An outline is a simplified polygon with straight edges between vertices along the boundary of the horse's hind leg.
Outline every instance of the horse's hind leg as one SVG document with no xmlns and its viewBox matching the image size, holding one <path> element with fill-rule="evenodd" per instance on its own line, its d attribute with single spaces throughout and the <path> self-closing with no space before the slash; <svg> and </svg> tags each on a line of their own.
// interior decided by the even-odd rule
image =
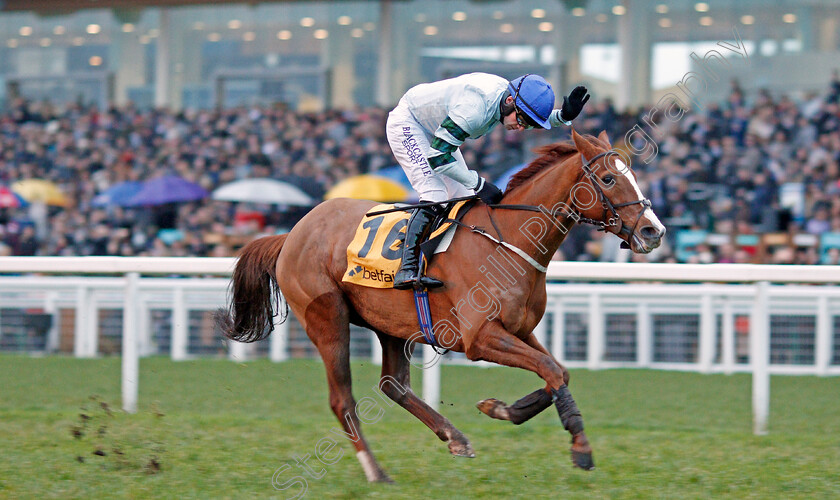
<svg viewBox="0 0 840 500">
<path fill-rule="evenodd" d="M 389 397 L 417 418 L 433 431 L 443 441 L 448 442 L 449 452 L 456 456 L 475 457 L 474 451 L 468 439 L 444 417 L 419 398 L 412 390 L 410 384 L 410 363 L 406 353 L 406 345 L 408 341 L 381 333 L 377 333 L 383 348 L 383 358 L 380 385 L 380 389 Z M 409 353 L 413 348 L 413 344 L 409 349 Z"/>
<path fill-rule="evenodd" d="M 356 403 L 351 392 L 351 375 L 349 357 L 349 332 L 348 309 L 340 293 L 322 295 L 310 303 L 305 312 L 305 326 L 307 334 L 316 346 L 325 366 L 329 390 L 330 406 L 341 424 L 344 432 L 356 449 L 356 455 L 364 470 L 367 479 L 371 482 L 393 482 L 378 464 L 362 434 L 359 419 L 356 412 Z"/>
</svg>

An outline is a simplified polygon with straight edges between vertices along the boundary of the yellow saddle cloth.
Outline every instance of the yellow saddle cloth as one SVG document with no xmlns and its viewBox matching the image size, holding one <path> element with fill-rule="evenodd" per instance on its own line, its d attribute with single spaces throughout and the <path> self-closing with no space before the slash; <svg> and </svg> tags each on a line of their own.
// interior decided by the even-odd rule
<svg viewBox="0 0 840 500">
<path fill-rule="evenodd" d="M 389 213 L 363 218 L 358 226 L 354 237 L 347 249 L 348 266 L 342 281 L 375 288 L 392 288 L 395 274 L 400 264 L 405 231 L 411 211 L 397 211 Z M 446 232 L 452 225 L 451 221 L 442 225 L 431 234 L 429 240 Z M 466 201 L 461 201 L 454 205 L 447 216 L 454 220 Z M 382 204 L 372 208 L 369 213 L 394 208 L 393 204 Z"/>
</svg>

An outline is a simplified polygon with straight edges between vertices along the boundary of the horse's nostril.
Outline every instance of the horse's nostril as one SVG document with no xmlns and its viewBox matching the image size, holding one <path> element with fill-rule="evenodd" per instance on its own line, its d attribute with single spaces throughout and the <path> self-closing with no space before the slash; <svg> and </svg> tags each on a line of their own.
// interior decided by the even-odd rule
<svg viewBox="0 0 840 500">
<path fill-rule="evenodd" d="M 661 238 L 664 234 L 664 229 L 660 230 L 652 226 L 645 226 L 640 229 L 641 236 L 647 240 L 652 240 Z"/>
</svg>

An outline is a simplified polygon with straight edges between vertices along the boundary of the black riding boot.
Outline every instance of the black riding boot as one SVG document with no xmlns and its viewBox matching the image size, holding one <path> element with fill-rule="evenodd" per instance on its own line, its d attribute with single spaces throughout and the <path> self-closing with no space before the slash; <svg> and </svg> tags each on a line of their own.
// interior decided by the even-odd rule
<svg viewBox="0 0 840 500">
<path fill-rule="evenodd" d="M 401 264 L 399 269 L 395 275 L 393 289 L 412 289 L 419 280 L 420 287 L 433 288 L 443 286 L 443 282 L 427 276 L 418 277 L 420 261 L 420 245 L 428 234 L 430 227 L 436 216 L 435 211 L 430 207 L 421 207 L 414 211 L 407 225 Z"/>
</svg>

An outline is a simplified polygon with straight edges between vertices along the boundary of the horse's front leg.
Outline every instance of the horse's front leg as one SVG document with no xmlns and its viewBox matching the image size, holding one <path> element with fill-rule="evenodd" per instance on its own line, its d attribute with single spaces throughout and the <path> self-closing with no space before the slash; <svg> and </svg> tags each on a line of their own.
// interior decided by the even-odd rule
<svg viewBox="0 0 840 500">
<path fill-rule="evenodd" d="M 484 360 L 508 366 L 521 368 L 535 373 L 543 379 L 551 389 L 551 397 L 557 409 L 563 426 L 572 436 L 572 458 L 574 465 L 586 470 L 594 469 L 594 463 L 592 459 L 592 451 L 584 431 L 583 421 L 580 412 L 569 391 L 564 374 L 565 370 L 549 355 L 529 345 L 521 339 L 507 332 L 498 321 L 491 321 L 482 326 L 478 333 L 466 348 L 466 356 L 472 360 Z"/>
<path fill-rule="evenodd" d="M 552 405 L 552 399 L 551 392 L 545 388 L 541 388 L 525 396 L 509 406 L 504 402 L 494 398 L 485 399 L 478 402 L 476 406 L 479 410 L 491 417 L 496 419 L 509 421 L 516 425 L 521 424 L 529 420 L 547 408 Z"/>
<path fill-rule="evenodd" d="M 484 413 L 493 418 L 510 421 L 516 425 L 526 422 L 552 405 L 552 389 L 548 384 L 545 388 L 539 389 L 518 400 L 513 405 L 508 405 L 504 402 L 494 398 L 485 399 L 477 403 L 477 408 Z M 550 353 L 537 339 L 532 332 L 523 340 L 526 344 L 551 357 L 562 368 L 565 385 L 569 384 L 569 373 Z"/>
</svg>

